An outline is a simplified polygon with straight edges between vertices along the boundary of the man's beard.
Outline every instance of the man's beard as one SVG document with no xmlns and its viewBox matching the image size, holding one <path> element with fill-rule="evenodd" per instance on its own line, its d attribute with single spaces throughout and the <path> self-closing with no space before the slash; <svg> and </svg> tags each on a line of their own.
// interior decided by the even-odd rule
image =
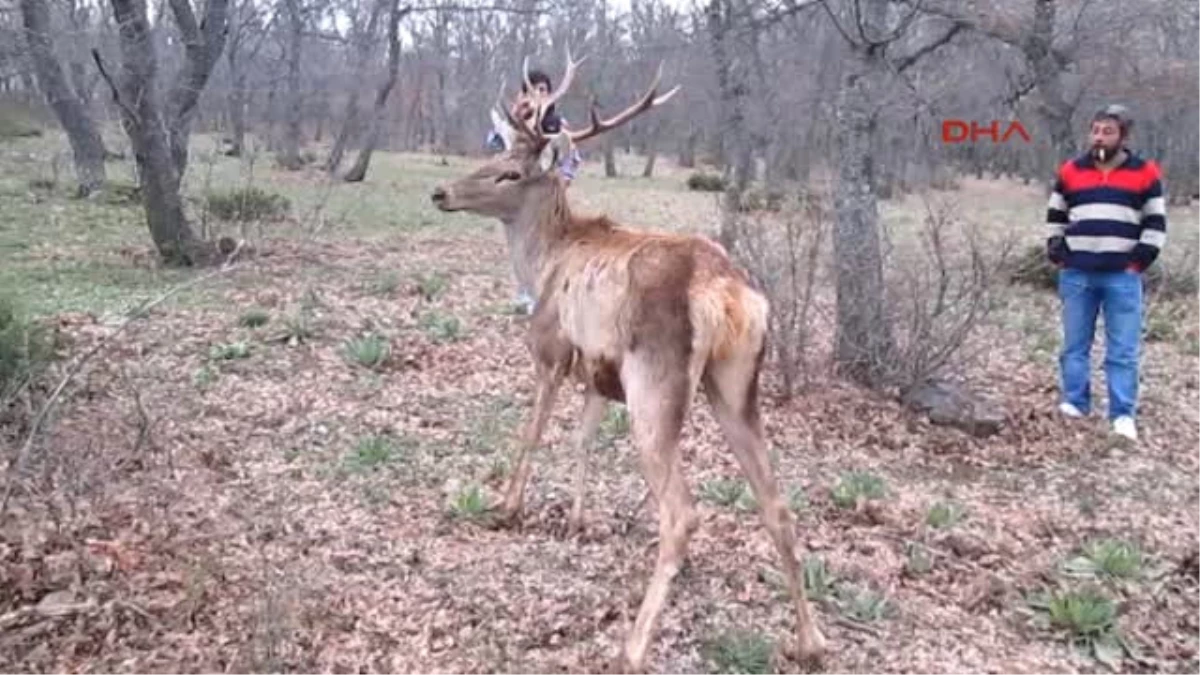
<svg viewBox="0 0 1200 675">
<path fill-rule="evenodd" d="M 1102 163 L 1107 161 L 1117 154 L 1117 149 L 1111 149 L 1101 145 L 1097 145 L 1092 147 L 1092 154 L 1093 158 Z"/>
</svg>

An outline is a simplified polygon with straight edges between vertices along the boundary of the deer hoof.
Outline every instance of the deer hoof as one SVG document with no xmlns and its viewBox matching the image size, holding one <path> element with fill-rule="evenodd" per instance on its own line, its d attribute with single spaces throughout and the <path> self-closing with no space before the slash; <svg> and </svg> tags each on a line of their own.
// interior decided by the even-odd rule
<svg viewBox="0 0 1200 675">
<path fill-rule="evenodd" d="M 826 640 L 819 630 L 814 625 L 808 633 L 800 636 L 797 645 L 796 658 L 799 663 L 814 667 L 818 667 L 822 664 L 827 648 Z"/>
</svg>

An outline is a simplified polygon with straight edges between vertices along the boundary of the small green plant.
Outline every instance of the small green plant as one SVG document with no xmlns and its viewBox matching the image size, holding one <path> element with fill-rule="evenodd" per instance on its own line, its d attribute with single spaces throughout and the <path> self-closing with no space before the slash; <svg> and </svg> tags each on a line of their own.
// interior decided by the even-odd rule
<svg viewBox="0 0 1200 675">
<path fill-rule="evenodd" d="M 1051 631 L 1078 648 L 1082 648 L 1092 656 L 1118 672 L 1125 653 L 1137 658 L 1137 654 L 1117 628 L 1117 604 L 1094 587 L 1082 588 L 1039 593 L 1027 598 L 1027 604 L 1037 612 L 1033 622 L 1041 628 Z"/>
<path fill-rule="evenodd" d="M 1107 633 L 1113 628 L 1116 616 L 1116 604 L 1097 589 L 1090 588 L 1059 590 L 1032 597 L 1027 601 L 1031 607 L 1043 613 L 1038 622 L 1045 627 L 1060 631 L 1069 638 L 1076 640 L 1093 639 Z"/>
<path fill-rule="evenodd" d="M 28 318 L 20 311 L 16 302 L 7 297 L 0 297 L 0 403 L 5 402 L 31 379 L 39 374 L 56 357 L 53 337 L 46 329 Z"/>
<path fill-rule="evenodd" d="M 935 529 L 944 529 L 952 526 L 961 521 L 965 514 L 963 509 L 960 505 L 950 502 L 939 502 L 931 507 L 928 512 L 926 518 L 926 523 L 931 527 Z"/>
<path fill-rule="evenodd" d="M 1157 302 L 1152 305 L 1148 314 L 1144 331 L 1144 339 L 1148 342 L 1170 342 L 1179 339 L 1179 327 L 1188 325 L 1185 312 L 1186 308 L 1182 303 Z"/>
<path fill-rule="evenodd" d="M 218 377 L 218 372 L 209 365 L 205 364 L 196 370 L 193 375 L 193 384 L 199 388 L 204 388 L 216 381 Z"/>
<path fill-rule="evenodd" d="M 831 597 L 839 580 L 827 566 L 823 558 L 814 556 L 806 558 L 802 566 L 803 582 L 807 595 L 815 601 L 821 601 Z"/>
<path fill-rule="evenodd" d="M 482 519 L 489 511 L 488 505 L 483 491 L 479 485 L 473 483 L 459 489 L 452 499 L 450 506 L 450 512 L 453 517 L 460 520 L 469 520 L 473 521 Z"/>
<path fill-rule="evenodd" d="M 885 497 L 887 493 L 886 484 L 882 478 L 869 472 L 859 471 L 843 473 L 838 483 L 831 489 L 831 496 L 835 505 L 845 509 L 855 508 L 861 502 Z"/>
<path fill-rule="evenodd" d="M 244 327 L 251 328 L 256 328 L 266 325 L 269 321 L 270 315 L 266 310 L 259 308 L 252 308 L 243 313 L 239 318 L 239 324 Z"/>
<path fill-rule="evenodd" d="M 1105 539 L 1090 542 L 1084 545 L 1082 554 L 1067 561 L 1064 565 L 1064 572 L 1071 576 L 1087 578 L 1102 576 L 1111 578 L 1130 579 L 1137 578 L 1140 574 L 1143 561 L 1143 555 L 1139 547 L 1132 543 L 1120 540 Z"/>
<path fill-rule="evenodd" d="M 628 435 L 630 428 L 630 420 L 627 407 L 622 405 L 609 408 L 601 424 L 601 433 L 608 439 L 613 440 Z"/>
<path fill-rule="evenodd" d="M 432 341 L 440 343 L 453 342 L 461 338 L 462 326 L 458 318 L 454 316 L 437 312 L 428 312 L 422 316 L 419 322 L 421 327 Z"/>
<path fill-rule="evenodd" d="M 847 590 L 843 598 L 843 611 L 850 618 L 865 623 L 869 623 L 879 621 L 885 618 L 890 614 L 892 607 L 886 596 L 873 590 L 864 588 Z"/>
<path fill-rule="evenodd" d="M 387 435 L 371 435 L 360 438 L 354 447 L 344 459 L 343 464 L 345 469 L 352 473 L 363 473 L 372 471 L 402 458 L 405 447 L 394 438 Z"/>
<path fill-rule="evenodd" d="M 228 221 L 244 221 L 279 220 L 286 216 L 291 206 L 287 198 L 253 186 L 246 187 L 209 193 L 205 198 L 205 206 L 216 218 Z"/>
<path fill-rule="evenodd" d="M 743 481 L 736 479 L 719 478 L 706 481 L 702 483 L 699 490 L 701 499 L 720 506 L 732 506 L 742 510 L 752 509 L 754 504 L 753 496 L 750 492 L 748 485 Z"/>
<path fill-rule="evenodd" d="M 315 331 L 312 325 L 309 313 L 302 311 L 296 314 L 286 317 L 283 322 L 284 326 L 282 335 L 279 337 L 284 341 L 293 345 L 309 340 L 315 335 Z"/>
<path fill-rule="evenodd" d="M 906 559 L 905 568 L 907 572 L 914 576 L 918 576 L 926 574 L 932 571 L 933 565 L 932 558 L 927 548 L 923 545 L 917 542 L 908 542 L 906 546 Z"/>
<path fill-rule="evenodd" d="M 249 357 L 251 353 L 250 344 L 244 341 L 237 341 L 239 342 L 218 344 L 210 346 L 209 357 L 213 361 L 244 359 Z"/>
<path fill-rule="evenodd" d="M 448 278 L 440 272 L 435 272 L 431 274 L 418 274 L 415 276 L 417 293 L 427 302 L 432 302 L 442 295 L 448 286 Z"/>
<path fill-rule="evenodd" d="M 772 672 L 772 656 L 775 646 L 771 639 L 757 632 L 741 630 L 718 634 L 704 644 L 703 653 L 710 666 L 713 673 L 726 673 L 755 674 Z"/>
<path fill-rule="evenodd" d="M 703 172 L 693 172 L 687 179 L 686 183 L 689 190 L 707 192 L 719 192 L 725 190 L 725 181 L 722 176 Z"/>
<path fill-rule="evenodd" d="M 788 506 L 794 513 L 798 514 L 806 510 L 809 506 L 809 501 L 805 490 L 800 486 L 793 486 L 788 489 L 786 497 Z"/>
<path fill-rule="evenodd" d="M 372 369 L 382 366 L 390 354 L 390 345 L 386 338 L 377 334 L 369 335 L 350 339 L 343 344 L 343 356 L 348 362 Z"/>
<path fill-rule="evenodd" d="M 391 270 L 378 273 L 368 282 L 367 287 L 368 292 L 374 295 L 378 295 L 385 296 L 393 294 L 399 286 L 400 282 L 400 278 L 398 274 Z"/>
</svg>

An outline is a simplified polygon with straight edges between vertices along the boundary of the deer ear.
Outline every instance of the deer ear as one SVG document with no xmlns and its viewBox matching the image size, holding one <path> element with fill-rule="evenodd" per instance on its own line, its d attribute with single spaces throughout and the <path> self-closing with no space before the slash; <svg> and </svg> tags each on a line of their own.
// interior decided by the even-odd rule
<svg viewBox="0 0 1200 675">
<path fill-rule="evenodd" d="M 538 159 L 538 167 L 543 172 L 548 172 L 557 164 L 558 156 L 558 149 L 555 143 L 551 142 L 546 144 L 540 153 Z"/>
</svg>

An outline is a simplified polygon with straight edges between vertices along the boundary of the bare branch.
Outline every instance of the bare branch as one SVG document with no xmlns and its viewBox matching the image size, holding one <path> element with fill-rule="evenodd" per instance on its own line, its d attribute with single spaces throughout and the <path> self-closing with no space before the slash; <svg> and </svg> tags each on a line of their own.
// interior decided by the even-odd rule
<svg viewBox="0 0 1200 675">
<path fill-rule="evenodd" d="M 909 55 L 894 61 L 894 65 L 897 72 L 903 72 L 917 63 L 924 57 L 950 42 L 955 36 L 969 27 L 965 22 L 955 20 L 945 33 L 929 43 L 919 48 Z"/>
</svg>

